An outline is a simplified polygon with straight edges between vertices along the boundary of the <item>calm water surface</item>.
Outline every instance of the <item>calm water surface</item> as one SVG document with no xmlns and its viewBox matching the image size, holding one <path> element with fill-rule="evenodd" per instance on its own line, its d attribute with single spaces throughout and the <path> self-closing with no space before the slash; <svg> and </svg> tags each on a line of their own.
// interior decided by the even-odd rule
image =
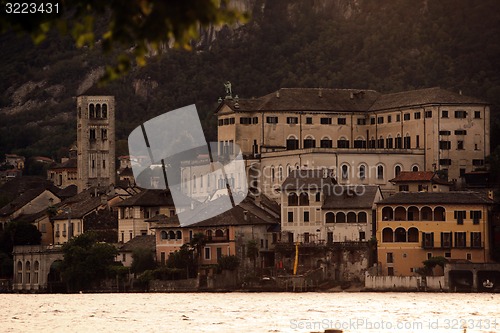
<svg viewBox="0 0 500 333">
<path fill-rule="evenodd" d="M 1 308 L 0 315 L 0 332 L 39 332 L 44 329 L 53 332 L 254 332 L 302 332 L 323 331 L 328 328 L 339 328 L 347 332 L 446 332 L 463 332 L 463 324 L 468 326 L 467 332 L 500 332 L 500 294 L 369 293 L 205 293 L 183 294 L 130 294 L 20 295 L 6 294 L 0 295 Z"/>
</svg>

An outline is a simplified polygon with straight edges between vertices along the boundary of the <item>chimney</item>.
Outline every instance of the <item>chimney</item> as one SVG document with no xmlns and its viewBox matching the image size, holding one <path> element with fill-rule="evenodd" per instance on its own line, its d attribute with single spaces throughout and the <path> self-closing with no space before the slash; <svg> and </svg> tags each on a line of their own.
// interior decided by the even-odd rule
<svg viewBox="0 0 500 333">
<path fill-rule="evenodd" d="M 459 95 L 462 95 L 462 90 L 459 90 Z"/>
<path fill-rule="evenodd" d="M 276 93 L 276 98 L 280 98 L 280 94 L 279 89 Z"/>
<path fill-rule="evenodd" d="M 320 97 L 321 99 L 322 95 L 322 89 L 320 88 L 318 92 L 318 97 Z"/>
<path fill-rule="evenodd" d="M 352 92 L 350 92 L 350 98 L 351 100 L 354 99 L 354 93 Z"/>
<path fill-rule="evenodd" d="M 246 211 L 243 211 L 244 217 L 244 221 L 248 221 L 248 211 L 244 210 Z"/>
</svg>

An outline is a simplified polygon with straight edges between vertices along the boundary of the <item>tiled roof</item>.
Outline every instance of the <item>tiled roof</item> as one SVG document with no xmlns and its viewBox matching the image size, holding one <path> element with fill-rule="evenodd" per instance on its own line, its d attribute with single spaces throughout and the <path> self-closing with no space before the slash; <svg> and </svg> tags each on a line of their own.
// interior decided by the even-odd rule
<svg viewBox="0 0 500 333">
<path fill-rule="evenodd" d="M 379 204 L 491 204 L 494 202 L 479 192 L 465 191 L 451 191 L 449 192 L 399 192 L 380 201 Z"/>
<path fill-rule="evenodd" d="M 42 211 L 32 214 L 22 214 L 15 219 L 14 221 L 19 222 L 33 223 L 34 222 L 38 219 L 47 215 L 47 210 L 42 210 Z"/>
<path fill-rule="evenodd" d="M 135 237 L 121 246 L 119 250 L 121 252 L 132 252 L 137 249 L 145 249 L 153 251 L 155 251 L 156 247 L 156 239 L 154 235 L 141 235 Z"/>
<path fill-rule="evenodd" d="M 277 91 L 258 98 L 248 99 L 229 99 L 222 102 L 217 109 L 216 114 L 226 105 L 235 112 L 244 112 L 273 111 L 277 112 L 288 111 L 323 112 L 359 112 L 374 111 L 412 106 L 431 104 L 489 104 L 481 100 L 456 93 L 437 87 L 389 94 L 382 94 L 373 90 L 353 89 L 295 88 L 282 88 Z"/>
<path fill-rule="evenodd" d="M 337 183 L 335 179 L 328 176 L 323 178 L 323 170 L 292 170 L 281 186 L 282 191 L 291 190 L 295 190 L 320 189 L 325 187 L 327 188 Z"/>
<path fill-rule="evenodd" d="M 224 104 L 228 105 L 233 111 L 298 111 L 321 112 L 340 112 L 365 111 L 373 104 L 381 93 L 371 90 L 349 89 L 300 88 L 281 88 L 276 92 L 254 99 L 239 99 L 236 104 L 235 100 L 225 100 Z"/>
<path fill-rule="evenodd" d="M 378 186 L 371 185 L 361 186 L 363 185 L 353 186 L 335 185 L 326 196 L 321 209 L 371 209 L 375 203 L 377 192 L 379 192 Z"/>
<path fill-rule="evenodd" d="M 147 189 L 115 205 L 117 207 L 145 206 L 149 207 L 160 206 L 174 206 L 173 199 L 169 190 L 157 190 Z"/>
<path fill-rule="evenodd" d="M 217 198 L 210 206 L 202 206 L 198 211 L 190 216 L 196 216 L 197 220 L 202 219 L 204 215 L 209 216 L 215 214 L 220 210 L 220 214 L 193 224 L 187 223 L 188 227 L 228 226 L 233 225 L 255 225 L 264 224 L 271 225 L 279 223 L 279 218 L 274 216 L 256 205 L 252 199 L 246 198 L 236 206 L 225 212 L 221 206 L 222 205 L 217 205 L 217 200 L 223 200 L 223 198 Z M 157 224 L 156 227 L 162 227 L 179 226 L 179 219 L 177 215 L 166 219 L 160 223 Z"/>
<path fill-rule="evenodd" d="M 77 167 L 77 160 L 76 158 L 72 158 L 70 159 L 69 159 L 63 163 L 57 164 L 50 168 L 50 170 L 61 169 L 76 169 Z"/>
<path fill-rule="evenodd" d="M 431 104 L 489 104 L 481 100 L 471 97 L 466 96 L 437 87 L 431 88 L 395 93 L 381 95 L 370 108 L 369 110 L 372 111 L 420 105 Z"/>
<path fill-rule="evenodd" d="M 48 189 L 42 188 L 34 188 L 27 191 L 23 193 L 18 197 L 0 209 L 0 216 L 7 216 L 22 208 L 23 207 L 47 190 Z M 49 204 L 47 201 L 47 205 Z"/>
<path fill-rule="evenodd" d="M 133 176 L 133 172 L 131 168 L 127 167 L 123 168 L 125 169 L 120 170 L 120 172 L 119 176 Z"/>
<path fill-rule="evenodd" d="M 83 218 L 87 214 L 97 209 L 103 205 L 101 197 L 102 193 L 98 191 L 96 197 L 95 192 L 96 192 L 94 188 L 90 188 L 78 194 L 63 201 L 59 207 L 59 213 L 53 218 L 57 220 L 67 219 L 69 214 L 65 212 L 68 211 L 71 218 Z M 107 200 L 111 199 L 114 196 L 108 196 Z"/>
<path fill-rule="evenodd" d="M 399 175 L 396 177 L 390 180 L 390 182 L 410 182 L 417 181 L 415 182 L 422 181 L 431 181 L 435 175 L 436 174 L 432 171 L 401 171 Z"/>
<path fill-rule="evenodd" d="M 58 192 L 57 193 L 58 197 L 62 199 L 64 198 L 64 199 L 72 197 L 76 195 L 77 195 L 78 190 L 76 185 L 70 185 L 62 189 Z"/>
</svg>

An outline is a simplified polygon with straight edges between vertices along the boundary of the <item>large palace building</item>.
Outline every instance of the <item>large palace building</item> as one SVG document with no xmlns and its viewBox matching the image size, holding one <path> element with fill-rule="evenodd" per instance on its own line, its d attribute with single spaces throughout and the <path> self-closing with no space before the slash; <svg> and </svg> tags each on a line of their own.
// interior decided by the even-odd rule
<svg viewBox="0 0 500 333">
<path fill-rule="evenodd" d="M 306 88 L 283 88 L 275 92 L 258 98 L 246 99 L 226 97 L 217 108 L 219 150 L 231 153 L 234 143 L 239 146 L 246 159 L 251 181 L 259 181 L 261 190 L 272 197 L 278 198 L 280 185 L 293 169 L 329 169 L 339 184 L 372 184 L 381 186 L 383 191 L 393 191 L 393 185 L 388 181 L 403 171 L 441 171 L 449 180 L 459 182 L 462 174 L 484 167 L 485 158 L 490 152 L 490 114 L 489 103 L 439 88 L 433 88 L 388 94 L 384 94 L 371 90 Z"/>
</svg>

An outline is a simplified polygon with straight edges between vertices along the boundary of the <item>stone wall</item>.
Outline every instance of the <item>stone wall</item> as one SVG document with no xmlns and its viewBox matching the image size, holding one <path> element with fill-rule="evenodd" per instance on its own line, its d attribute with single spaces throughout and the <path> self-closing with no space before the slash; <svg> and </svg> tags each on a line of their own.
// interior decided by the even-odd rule
<svg viewBox="0 0 500 333">
<path fill-rule="evenodd" d="M 445 289 L 445 281 L 444 276 L 430 276 L 426 277 L 408 276 L 405 277 L 401 276 L 371 276 L 367 274 L 365 278 L 365 288 L 369 290 L 412 290 L 439 291 Z"/>
</svg>

